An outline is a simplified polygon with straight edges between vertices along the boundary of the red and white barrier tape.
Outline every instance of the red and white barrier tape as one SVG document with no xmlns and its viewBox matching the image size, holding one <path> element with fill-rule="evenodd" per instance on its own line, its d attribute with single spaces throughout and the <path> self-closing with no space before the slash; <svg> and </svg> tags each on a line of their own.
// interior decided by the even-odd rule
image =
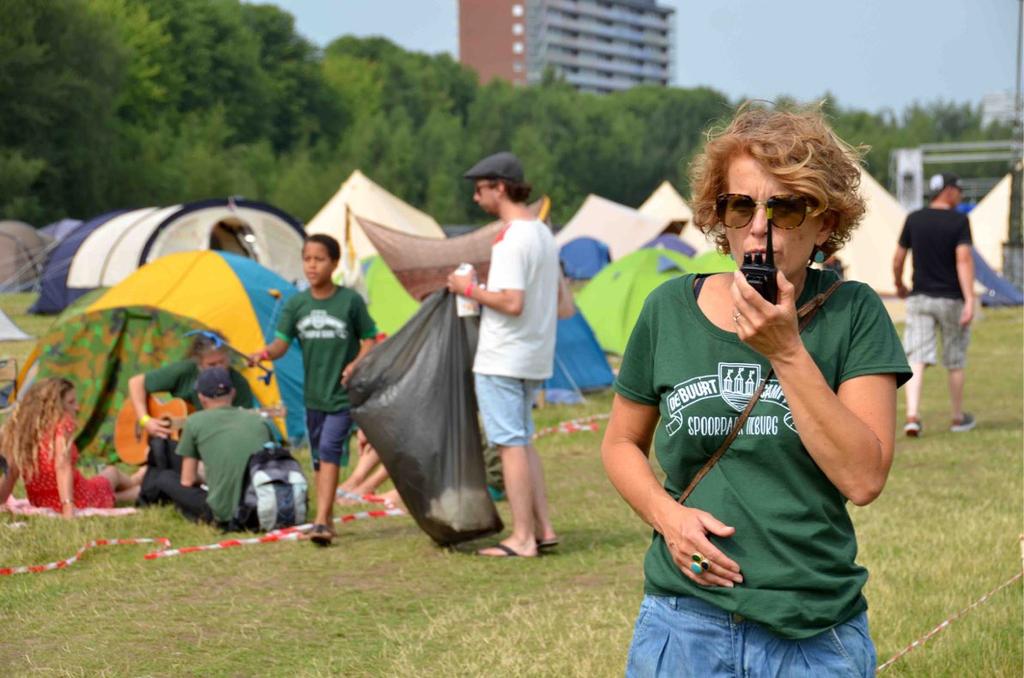
<svg viewBox="0 0 1024 678">
<path fill-rule="evenodd" d="M 312 528 L 312 524 L 308 523 L 304 525 L 280 529 L 257 537 L 241 539 L 230 539 L 211 544 L 156 551 L 147 554 L 143 557 L 148 560 L 206 551 L 219 550 L 241 546 L 289 541 L 301 539 L 304 533 Z M 335 519 L 334 523 L 345 523 L 365 519 L 407 515 L 403 510 L 393 508 L 348 514 Z"/>
<path fill-rule="evenodd" d="M 605 413 L 582 418 L 564 421 L 554 426 L 538 430 L 534 435 L 534 439 L 557 433 L 567 434 L 588 431 L 596 432 L 601 428 L 598 422 L 609 418 L 609 414 Z"/>
<path fill-rule="evenodd" d="M 148 560 L 203 551 L 218 550 L 240 546 L 298 540 L 302 537 L 302 533 L 312 528 L 312 523 L 281 529 L 257 537 L 241 539 L 229 539 L 213 544 L 170 549 L 171 541 L 166 537 L 154 538 L 101 539 L 88 542 L 71 557 L 41 565 L 0 568 L 0 576 L 31 573 L 38 573 L 66 568 L 78 562 L 84 553 L 89 549 L 101 546 L 149 544 L 159 544 L 159 549 L 144 555 L 144 559 Z M 379 510 L 367 511 L 344 515 L 334 519 L 334 523 L 346 523 L 364 519 L 407 515 L 403 510 L 394 508 Z"/>
<path fill-rule="evenodd" d="M 385 498 L 372 493 L 361 495 L 338 488 L 336 491 L 336 498 L 374 504 L 382 504 L 389 508 L 393 508 L 395 504 Z"/>
<path fill-rule="evenodd" d="M 0 576 L 33 573 L 64 569 L 76 563 L 86 551 L 92 548 L 103 546 L 121 545 L 158 544 L 163 548 L 170 547 L 170 540 L 166 538 L 159 538 L 100 539 L 91 541 L 83 546 L 71 557 L 41 565 L 0 568 Z"/>
<path fill-rule="evenodd" d="M 878 667 L 877 673 L 880 673 L 907 654 L 922 645 L 943 630 L 951 625 L 951 623 L 973 609 L 984 603 L 995 594 L 1001 590 L 1011 585 L 1024 576 L 1024 572 L 1018 572 L 1017 574 L 967 607 L 948 618 L 920 638 L 909 645 Z"/>
</svg>

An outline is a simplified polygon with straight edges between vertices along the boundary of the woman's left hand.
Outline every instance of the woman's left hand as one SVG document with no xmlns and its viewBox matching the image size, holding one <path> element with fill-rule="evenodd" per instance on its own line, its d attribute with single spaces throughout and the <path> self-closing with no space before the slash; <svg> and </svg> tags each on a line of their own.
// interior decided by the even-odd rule
<svg viewBox="0 0 1024 678">
<path fill-rule="evenodd" d="M 781 271 L 777 272 L 778 303 L 774 305 L 763 298 L 746 280 L 743 274 L 737 270 L 730 291 L 735 308 L 733 316 L 736 332 L 740 339 L 770 360 L 790 354 L 802 345 L 799 335 L 794 286 L 787 280 Z"/>
</svg>

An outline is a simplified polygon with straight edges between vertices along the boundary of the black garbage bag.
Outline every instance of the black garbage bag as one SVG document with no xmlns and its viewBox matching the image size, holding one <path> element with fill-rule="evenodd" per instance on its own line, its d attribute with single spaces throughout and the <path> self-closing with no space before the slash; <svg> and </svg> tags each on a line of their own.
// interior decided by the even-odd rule
<svg viewBox="0 0 1024 678">
<path fill-rule="evenodd" d="M 450 545 L 501 531 L 502 523 L 487 489 L 472 371 L 477 335 L 477 319 L 456 317 L 455 296 L 443 289 L 427 298 L 417 313 L 395 334 L 365 357 L 354 370 L 348 384 L 353 416 L 379 455 L 405 505 L 420 526 L 437 544 Z"/>
</svg>

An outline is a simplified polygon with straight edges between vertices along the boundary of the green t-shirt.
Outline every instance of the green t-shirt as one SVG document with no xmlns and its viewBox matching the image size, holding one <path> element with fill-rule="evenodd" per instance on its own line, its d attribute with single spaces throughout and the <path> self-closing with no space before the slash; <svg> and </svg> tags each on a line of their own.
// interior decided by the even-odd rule
<svg viewBox="0 0 1024 678">
<path fill-rule="evenodd" d="M 766 625 L 784 638 L 806 638 L 845 621 L 867 608 L 861 592 L 868 572 L 856 563 L 857 542 L 844 497 L 822 472 L 801 443 L 780 384 L 772 378 L 734 443 L 691 494 L 685 505 L 706 511 L 737 530 L 731 538 L 709 537 L 714 544 L 739 565 L 745 581 L 733 588 L 699 586 L 690 581 L 672 560 L 662 535 L 655 532 L 644 562 L 645 591 L 652 595 L 693 596 Z M 658 460 L 666 475 L 665 490 L 677 498 L 727 435 L 770 363 L 736 336 L 713 325 L 698 307 L 693 291 L 693 274 L 664 283 L 648 297 L 626 348 L 614 390 L 632 401 L 658 407 L 661 417 L 653 441 Z M 900 340 L 878 296 L 864 284 L 846 282 L 829 299 L 800 336 L 833 391 L 845 380 L 868 374 L 894 374 L 901 385 L 911 374 Z M 810 270 L 798 306 L 825 289 L 836 279 L 834 273 Z"/>
<path fill-rule="evenodd" d="M 298 338 L 302 350 L 304 371 L 304 399 L 306 408 L 327 412 L 336 412 L 350 406 L 347 391 L 340 383 L 342 371 L 358 354 L 361 340 L 375 338 L 377 330 L 364 301 L 356 292 L 344 287 L 338 287 L 328 299 L 315 299 L 309 289 L 294 295 L 284 304 L 275 336 L 289 343 Z"/>
<path fill-rule="evenodd" d="M 144 385 L 147 393 L 169 392 L 173 397 L 184 399 L 197 410 L 202 410 L 195 388 L 200 369 L 193 360 L 183 360 L 146 373 L 144 377 Z M 233 406 L 250 408 L 255 406 L 255 400 L 250 386 L 246 379 L 232 367 L 228 370 L 236 393 L 232 402 Z"/>
<path fill-rule="evenodd" d="M 208 489 L 207 502 L 218 522 L 229 522 L 234 515 L 241 498 L 242 487 L 250 456 L 261 450 L 264 444 L 271 440 L 269 428 L 258 413 L 231 407 L 223 407 L 195 413 L 188 417 L 182 430 L 180 441 L 176 449 L 177 454 L 202 460 L 205 466 L 206 482 Z"/>
</svg>

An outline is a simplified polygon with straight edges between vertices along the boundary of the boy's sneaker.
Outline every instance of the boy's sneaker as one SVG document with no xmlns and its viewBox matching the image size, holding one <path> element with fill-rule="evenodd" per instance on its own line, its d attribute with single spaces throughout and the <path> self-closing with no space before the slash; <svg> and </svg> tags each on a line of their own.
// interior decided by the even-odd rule
<svg viewBox="0 0 1024 678">
<path fill-rule="evenodd" d="M 323 547 L 330 546 L 335 535 L 334 531 L 329 525 L 321 524 L 314 524 L 308 533 L 308 538 L 315 544 Z"/>
<path fill-rule="evenodd" d="M 921 435 L 922 430 L 922 426 L 919 420 L 915 418 L 908 419 L 904 427 L 904 432 L 907 437 L 917 437 Z"/>
<path fill-rule="evenodd" d="M 963 413 L 959 422 L 955 421 L 952 424 L 950 428 L 950 432 L 966 432 L 971 430 L 975 427 L 976 423 L 975 417 L 970 412 L 963 412 Z"/>
</svg>

